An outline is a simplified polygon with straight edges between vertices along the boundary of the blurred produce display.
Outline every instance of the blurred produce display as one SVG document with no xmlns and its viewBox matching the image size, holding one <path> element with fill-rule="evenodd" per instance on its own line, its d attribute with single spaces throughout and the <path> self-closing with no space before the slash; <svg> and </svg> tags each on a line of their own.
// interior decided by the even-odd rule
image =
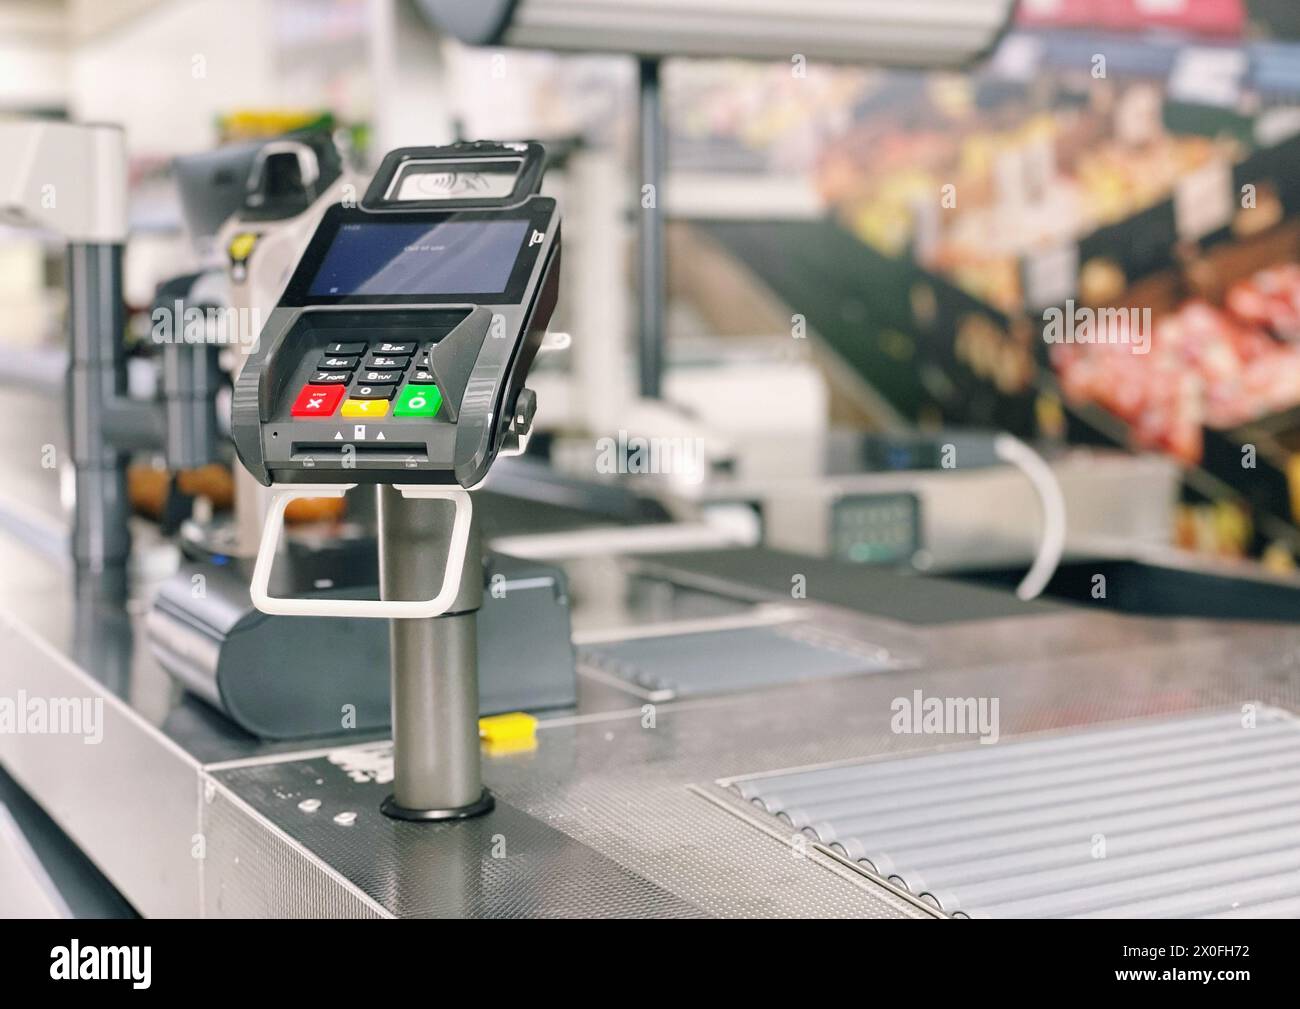
<svg viewBox="0 0 1300 1009">
<path fill-rule="evenodd" d="M 852 67 L 812 66 L 799 76 L 794 65 L 712 60 L 674 63 L 666 69 L 666 121 L 671 131 L 671 162 L 675 168 L 791 174 L 810 171 L 824 142 L 845 130 L 858 103 L 888 80 L 890 75 Z"/>
<path fill-rule="evenodd" d="M 1286 5 L 1210 0 L 1026 0 L 1015 28 L 986 65 L 967 75 L 882 73 L 846 67 L 696 68 L 670 78 L 676 96 L 672 162 L 728 170 L 806 173 L 826 206 L 824 222 L 769 224 L 767 238 L 754 229 L 710 221 L 709 232 L 741 256 L 898 412 L 916 422 L 999 426 L 1019 434 L 1166 452 L 1186 466 L 1189 510 L 1179 539 L 1216 552 L 1268 554 L 1276 564 L 1300 551 L 1300 75 L 1300 47 L 1288 40 Z M 1110 342 L 1055 343 L 1046 338 L 1046 311 L 1119 309 Z M 1134 352 L 1130 318 L 1141 319 L 1149 352 Z"/>
<path fill-rule="evenodd" d="M 1096 403 L 1130 424 L 1135 447 L 1161 449 L 1188 463 L 1200 463 L 1203 456 L 1202 427 L 1227 429 L 1300 404 L 1300 346 L 1284 342 L 1269 325 L 1276 324 L 1293 334 L 1300 302 L 1300 266 L 1289 264 L 1263 271 L 1233 287 L 1226 311 L 1196 299 L 1155 323 L 1147 354 L 1134 354 L 1127 313 L 1117 317 L 1116 343 L 1054 345 L 1050 355 L 1063 391 L 1070 403 Z M 1245 305 L 1250 314 L 1243 314 L 1234 308 Z"/>
<path fill-rule="evenodd" d="M 930 100 L 914 114 L 926 126 L 911 128 L 875 119 L 857 122 L 825 148 L 818 172 L 819 188 L 835 214 L 860 240 L 889 255 L 912 255 L 922 266 L 947 276 L 969 293 L 1008 313 L 1025 307 L 1022 263 L 1042 250 L 1078 241 L 1101 228 L 1124 221 L 1172 196 L 1181 180 L 1213 164 L 1237 164 L 1247 152 L 1237 138 L 1174 134 L 1163 128 L 1160 93 L 1146 83 L 1117 90 L 1102 80 L 1087 105 L 1067 104 L 1036 110 L 1020 100 L 986 113 L 974 101 Z M 976 87 L 972 81 L 935 80 L 932 92 Z"/>
<path fill-rule="evenodd" d="M 1259 271 L 1251 278 L 1236 283 L 1227 293 L 1226 302 L 1228 309 L 1240 318 L 1270 332 L 1279 339 L 1292 341 L 1300 339 L 1300 265 L 1289 263 Z"/>
</svg>

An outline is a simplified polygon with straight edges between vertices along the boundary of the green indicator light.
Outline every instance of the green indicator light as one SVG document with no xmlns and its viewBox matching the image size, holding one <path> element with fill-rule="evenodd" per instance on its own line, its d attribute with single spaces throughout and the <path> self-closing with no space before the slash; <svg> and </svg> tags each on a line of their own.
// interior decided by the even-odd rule
<svg viewBox="0 0 1300 1009">
<path fill-rule="evenodd" d="M 440 409 L 443 399 L 440 389 L 435 386 L 409 385 L 400 394 L 394 409 L 394 417 L 422 417 L 431 418 L 436 416 Z"/>
</svg>

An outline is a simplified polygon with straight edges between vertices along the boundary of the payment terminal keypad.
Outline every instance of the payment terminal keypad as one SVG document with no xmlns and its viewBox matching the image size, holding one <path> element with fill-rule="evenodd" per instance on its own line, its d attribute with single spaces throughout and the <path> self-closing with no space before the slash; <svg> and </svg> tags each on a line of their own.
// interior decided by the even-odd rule
<svg viewBox="0 0 1300 1009">
<path fill-rule="evenodd" d="M 426 420 L 438 417 L 444 399 L 432 372 L 428 370 L 429 346 L 420 346 L 417 342 L 345 341 L 328 344 L 296 396 L 290 413 L 295 418 L 330 419 L 336 417 L 359 418 L 418 418 Z"/>
</svg>

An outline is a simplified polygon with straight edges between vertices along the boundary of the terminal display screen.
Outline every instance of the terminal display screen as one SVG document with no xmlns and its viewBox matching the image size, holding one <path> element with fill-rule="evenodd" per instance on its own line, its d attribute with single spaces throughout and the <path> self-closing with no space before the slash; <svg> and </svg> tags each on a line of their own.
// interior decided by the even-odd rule
<svg viewBox="0 0 1300 1009">
<path fill-rule="evenodd" d="M 512 271 L 530 228 L 526 219 L 470 221 L 446 220 L 431 222 L 348 222 L 340 225 L 306 292 L 310 298 L 343 298 L 357 296 L 443 296 L 452 294 L 503 295 L 507 289 Z"/>
</svg>

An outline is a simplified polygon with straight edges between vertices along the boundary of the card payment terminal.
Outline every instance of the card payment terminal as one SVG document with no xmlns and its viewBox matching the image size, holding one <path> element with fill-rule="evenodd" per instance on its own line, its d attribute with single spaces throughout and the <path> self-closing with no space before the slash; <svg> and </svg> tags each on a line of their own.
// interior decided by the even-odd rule
<svg viewBox="0 0 1300 1009">
<path fill-rule="evenodd" d="M 480 484 L 500 451 L 516 451 L 530 429 L 536 398 L 523 385 L 556 304 L 561 227 L 555 201 L 537 194 L 544 164 L 541 145 L 480 143 L 394 150 L 384 160 L 360 204 L 327 209 L 236 384 L 232 408 L 233 439 L 244 467 L 274 492 L 250 586 L 256 608 L 274 614 L 392 619 L 394 788 L 384 812 L 404 819 L 437 820 L 477 815 L 493 806 L 479 776 L 475 615 L 482 601 L 481 553 L 469 490 Z M 380 600 L 272 597 L 268 587 L 288 502 L 299 497 L 339 496 L 363 483 L 378 487 Z"/>
</svg>

